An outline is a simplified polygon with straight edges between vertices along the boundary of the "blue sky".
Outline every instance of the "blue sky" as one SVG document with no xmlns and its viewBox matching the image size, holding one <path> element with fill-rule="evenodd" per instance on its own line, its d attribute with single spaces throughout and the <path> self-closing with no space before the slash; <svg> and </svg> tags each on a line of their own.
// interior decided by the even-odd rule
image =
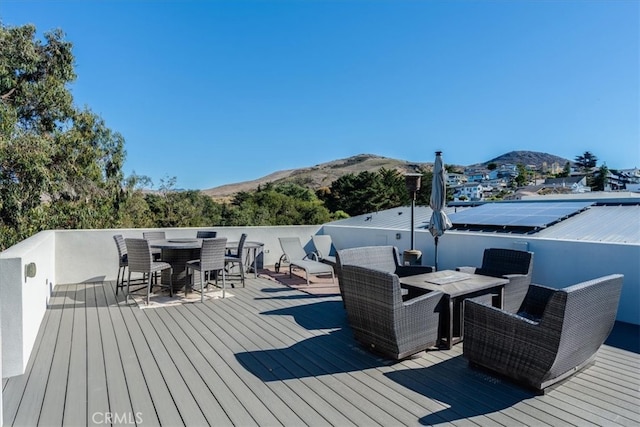
<svg viewBox="0 0 640 427">
<path fill-rule="evenodd" d="M 71 87 L 77 106 L 87 105 L 104 119 L 108 127 L 125 136 L 127 156 L 125 172 L 149 176 L 157 187 L 163 178 L 176 177 L 178 188 L 203 189 L 257 178 L 279 170 L 305 167 L 366 152 L 416 162 L 432 162 L 435 150 L 442 150 L 445 163 L 464 165 L 485 161 L 512 150 L 540 151 L 571 159 L 589 150 L 610 168 L 640 167 L 640 1 L 468 1 L 298 0 L 262 1 L 1 0 L 0 21 L 9 26 L 33 23 L 40 34 L 59 27 L 73 44 L 78 77 Z"/>
</svg>

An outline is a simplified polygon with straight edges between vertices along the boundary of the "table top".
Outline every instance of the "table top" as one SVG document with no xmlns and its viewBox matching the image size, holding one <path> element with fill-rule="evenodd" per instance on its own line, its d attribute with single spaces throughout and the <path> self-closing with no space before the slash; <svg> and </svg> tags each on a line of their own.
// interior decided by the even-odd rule
<svg viewBox="0 0 640 427">
<path fill-rule="evenodd" d="M 152 248 L 167 249 L 194 249 L 201 248 L 203 239 L 193 238 L 169 238 L 171 239 L 157 240 L 150 240 L 149 243 Z M 244 249 L 255 248 L 263 247 L 265 243 L 253 241 L 245 241 Z M 228 241 L 225 247 L 232 249 L 236 249 L 238 245 L 239 241 Z"/>
<path fill-rule="evenodd" d="M 441 271 L 410 276 L 400 278 L 401 285 L 433 291 L 441 291 L 449 296 L 454 297 L 471 293 L 504 285 L 510 282 L 508 279 L 461 272 L 450 270 L 443 270 Z"/>
<path fill-rule="evenodd" d="M 201 248 L 203 239 L 193 238 L 170 238 L 172 239 L 156 240 L 149 240 L 150 247 L 154 248 L 167 249 L 194 249 Z"/>
</svg>

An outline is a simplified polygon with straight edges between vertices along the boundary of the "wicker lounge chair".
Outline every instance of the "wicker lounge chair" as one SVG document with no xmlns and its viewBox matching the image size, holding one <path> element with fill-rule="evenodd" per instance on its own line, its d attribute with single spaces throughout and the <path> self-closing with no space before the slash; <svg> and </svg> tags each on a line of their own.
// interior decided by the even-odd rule
<svg viewBox="0 0 640 427">
<path fill-rule="evenodd" d="M 506 376 L 516 381 L 540 391 L 553 384 L 564 379 L 593 362 L 596 352 L 611 332 L 616 316 L 623 280 L 623 275 L 615 274 L 584 282 L 559 290 L 532 284 L 517 315 L 471 300 L 465 300 L 463 356 L 473 365 L 478 365 Z"/>
<path fill-rule="evenodd" d="M 305 273 L 307 285 L 309 285 L 309 274 L 330 274 L 333 282 L 335 283 L 334 271 L 332 266 L 312 259 L 310 255 L 306 253 L 298 237 L 280 237 L 279 240 L 283 253 L 276 267 L 278 271 L 282 263 L 285 259 L 289 264 L 289 273 L 292 278 L 292 269 L 295 267 L 303 269 Z"/>
<path fill-rule="evenodd" d="M 399 277 L 403 277 L 432 272 L 433 268 L 429 266 L 405 266 L 400 264 L 399 250 L 393 246 L 368 246 L 366 247 L 358 247 L 340 250 L 337 252 L 336 261 L 336 270 L 341 294 L 344 300 L 345 296 L 342 287 L 341 270 L 343 265 L 355 265 L 360 266 L 396 274 Z M 405 295 L 407 290 L 403 290 Z"/>
<path fill-rule="evenodd" d="M 396 274 L 352 265 L 343 265 L 342 270 L 342 286 L 344 290 L 347 315 L 355 339 L 370 350 L 395 359 L 401 359 L 434 346 L 438 338 L 440 301 L 444 295 L 440 292 L 431 292 L 403 302 L 399 279 Z"/>
<path fill-rule="evenodd" d="M 533 260 L 533 252 L 499 248 L 489 248 L 484 250 L 483 257 L 482 266 L 478 268 L 472 267 L 458 267 L 457 270 L 465 272 L 495 277 L 503 277 L 509 279 L 509 284 L 505 285 L 504 290 L 504 295 L 502 303 L 502 308 L 508 312 L 515 313 L 520 307 L 530 285 L 532 280 Z M 493 296 L 493 305 L 497 307 L 499 305 L 497 296 Z M 492 296 L 490 295 L 483 297 L 486 302 Z"/>
</svg>

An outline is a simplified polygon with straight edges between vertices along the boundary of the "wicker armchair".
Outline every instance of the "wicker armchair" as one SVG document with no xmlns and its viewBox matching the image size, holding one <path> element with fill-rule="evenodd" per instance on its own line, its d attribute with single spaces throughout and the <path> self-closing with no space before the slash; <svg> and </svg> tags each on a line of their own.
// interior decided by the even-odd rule
<svg viewBox="0 0 640 427">
<path fill-rule="evenodd" d="M 478 268 L 472 267 L 459 267 L 455 270 L 471 273 L 495 277 L 503 277 L 509 279 L 509 284 L 505 285 L 504 290 L 504 295 L 502 303 L 502 308 L 507 311 L 513 313 L 517 312 L 520 307 L 530 285 L 532 280 L 533 262 L 533 252 L 499 248 L 489 248 L 484 250 L 483 257 L 482 266 Z M 498 307 L 497 298 L 495 295 L 493 305 Z"/>
<path fill-rule="evenodd" d="M 442 292 L 431 292 L 403 302 L 398 276 L 392 273 L 351 265 L 343 265 L 342 270 L 342 286 L 344 290 L 347 315 L 355 339 L 370 350 L 395 359 L 402 359 L 435 345 L 438 338 L 440 302 L 443 296 Z"/>
<path fill-rule="evenodd" d="M 518 315 L 471 300 L 465 300 L 464 325 L 465 334 L 463 354 L 470 362 L 511 378 L 530 387 L 540 390 L 566 378 L 591 363 L 597 351 L 607 338 L 614 325 L 623 281 L 623 275 L 615 274 L 584 282 L 560 290 L 531 284 Z"/>
<path fill-rule="evenodd" d="M 354 265 L 364 267 L 396 274 L 399 277 L 403 277 L 432 272 L 433 268 L 429 266 L 407 266 L 401 265 L 398 249 L 393 246 L 370 246 L 366 247 L 358 247 L 340 250 L 336 254 L 336 275 L 338 276 L 339 286 L 343 301 L 345 297 L 342 285 L 341 270 L 343 265 Z"/>
</svg>

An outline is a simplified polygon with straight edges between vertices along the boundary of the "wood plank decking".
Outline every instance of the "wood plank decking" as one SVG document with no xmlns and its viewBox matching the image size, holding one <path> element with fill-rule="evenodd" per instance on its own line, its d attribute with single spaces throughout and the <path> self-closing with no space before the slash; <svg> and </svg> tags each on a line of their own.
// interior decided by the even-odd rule
<svg viewBox="0 0 640 427">
<path fill-rule="evenodd" d="M 42 324 L 26 374 L 3 381 L 4 426 L 124 424 L 214 426 L 235 425 L 339 426 L 452 425 L 502 426 L 525 425 L 613 425 L 640 426 L 640 354 L 610 346 L 602 346 L 595 364 L 541 396 L 480 371 L 470 369 L 461 355 L 462 343 L 447 351 L 430 351 L 398 363 L 374 356 L 354 344 L 340 297 L 315 297 L 268 280 L 247 278 L 247 286 L 228 290 L 234 297 L 173 307 L 143 310 L 116 300 L 113 282 L 58 286 Z"/>
</svg>

